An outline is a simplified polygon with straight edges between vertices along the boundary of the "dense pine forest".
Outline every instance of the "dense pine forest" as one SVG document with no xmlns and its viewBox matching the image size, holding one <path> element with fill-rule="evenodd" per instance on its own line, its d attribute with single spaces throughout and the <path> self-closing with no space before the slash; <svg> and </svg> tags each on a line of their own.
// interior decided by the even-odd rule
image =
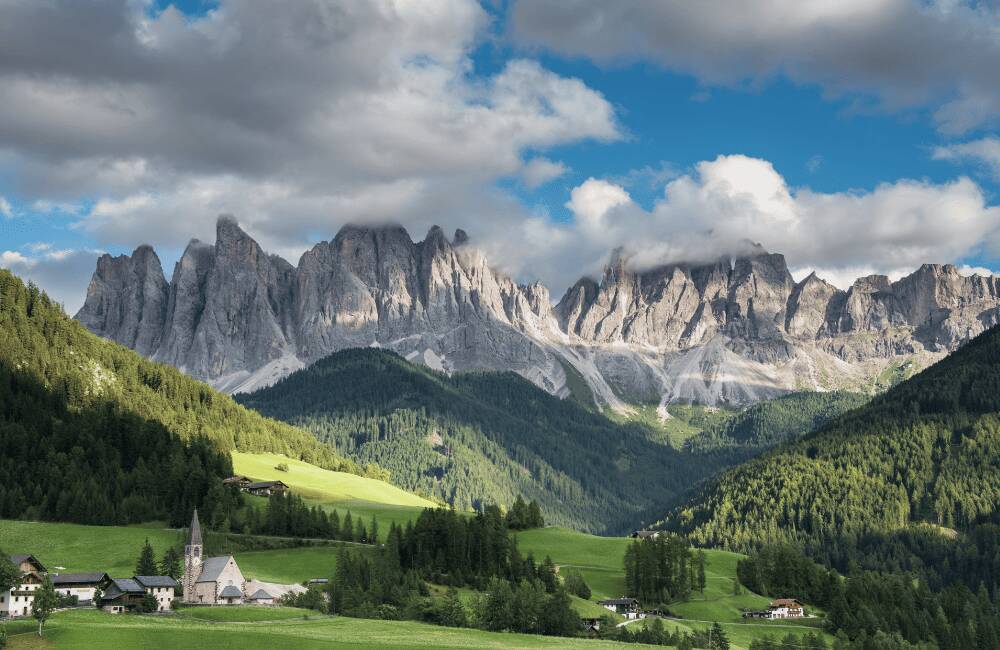
<svg viewBox="0 0 1000 650">
<path fill-rule="evenodd" d="M 81 523 L 118 524 L 163 519 L 182 526 L 195 506 L 214 509 L 206 500 L 219 479 L 231 473 L 229 450 L 284 453 L 331 469 L 361 473 L 357 464 L 341 458 L 306 432 L 265 418 L 173 368 L 148 361 L 132 351 L 89 333 L 33 285 L 27 285 L 6 270 L 0 272 L 0 475 L 19 478 L 0 485 L 0 517 L 59 520 Z"/>
<path fill-rule="evenodd" d="M 960 350 L 916 376 L 791 445 L 780 448 L 719 476 L 686 506 L 670 514 L 669 524 L 699 542 L 745 551 L 764 543 L 788 541 L 820 542 L 898 530 L 917 520 L 964 529 L 1000 510 L 1000 332 L 996 328 L 981 335 Z"/>
<path fill-rule="evenodd" d="M 683 453 L 651 440 L 641 424 L 618 424 L 571 401 L 553 397 L 514 373 L 476 372 L 449 375 L 407 362 L 392 352 L 376 349 L 353 349 L 336 353 L 268 388 L 239 398 L 240 402 L 267 415 L 307 429 L 359 463 L 375 463 L 391 472 L 394 482 L 407 489 L 440 498 L 460 509 L 481 509 L 488 501 L 511 505 L 518 496 L 539 502 L 549 521 L 591 531 L 622 531 L 634 526 L 640 512 L 656 504 L 662 504 L 699 479 L 725 465 L 726 454 L 705 454 L 692 463 Z"/>
<path fill-rule="evenodd" d="M 838 634 L 837 649 L 1000 648 L 998 600 L 1000 589 L 1000 403 L 1000 329 L 984 333 L 947 358 L 868 403 L 833 420 L 815 432 L 720 475 L 667 517 L 666 526 L 701 544 L 753 553 L 739 566 L 740 582 L 762 594 L 800 598 L 827 609 L 827 626 Z"/>
<path fill-rule="evenodd" d="M 800 392 L 753 404 L 720 423 L 685 441 L 685 449 L 695 452 L 706 452 L 711 450 L 736 448 L 746 450 L 747 458 L 759 452 L 796 439 L 818 429 L 833 419 L 865 404 L 869 398 L 865 395 L 843 391 L 823 392 Z"/>
</svg>

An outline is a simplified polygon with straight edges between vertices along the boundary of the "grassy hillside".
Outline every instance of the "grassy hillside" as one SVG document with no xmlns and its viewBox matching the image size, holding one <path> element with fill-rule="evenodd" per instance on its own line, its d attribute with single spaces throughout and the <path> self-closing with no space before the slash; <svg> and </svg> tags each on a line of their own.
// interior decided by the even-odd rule
<svg viewBox="0 0 1000 650">
<path fill-rule="evenodd" d="M 704 594 L 695 592 L 688 601 L 669 604 L 670 613 L 682 620 L 666 620 L 668 629 L 678 628 L 684 631 L 702 630 L 713 622 L 721 623 L 737 650 L 748 649 L 751 639 L 781 635 L 790 632 L 800 635 L 821 628 L 823 619 L 819 618 L 796 622 L 784 621 L 758 621 L 750 624 L 742 619 L 742 610 L 766 608 L 770 599 L 741 588 L 739 594 L 734 594 L 734 584 L 737 580 L 736 565 L 742 555 L 726 551 L 706 550 L 706 588 Z M 598 537 L 559 527 L 549 527 L 520 532 L 517 537 L 519 547 L 523 553 L 532 552 L 537 559 L 549 555 L 561 569 L 573 567 L 580 571 L 592 592 L 592 601 L 623 596 L 625 583 L 623 565 L 626 547 L 632 540 L 622 537 Z"/>
<path fill-rule="evenodd" d="M 170 545 L 180 549 L 184 542 L 184 530 L 167 528 L 153 524 L 142 526 L 93 526 L 59 523 L 0 520 L 0 536 L 5 553 L 32 553 L 52 572 L 76 572 L 105 571 L 115 577 L 133 576 L 137 558 L 144 542 L 148 539 L 158 560 Z M 284 548 L 251 551 L 235 550 L 239 564 L 246 576 L 272 582 L 297 583 L 314 577 L 327 577 L 333 574 L 339 542 L 320 546 Z M 208 553 L 223 553 L 234 546 L 240 548 L 241 536 L 222 537 L 211 535 L 208 540 Z M 366 550 L 366 546 L 351 544 L 352 548 Z"/>
<path fill-rule="evenodd" d="M 592 531 L 621 531 L 633 526 L 635 519 L 651 505 L 667 500 L 722 466 L 719 457 L 709 455 L 693 463 L 676 450 L 651 440 L 648 429 L 639 423 L 615 423 L 573 401 L 555 398 L 514 373 L 462 373 L 451 376 L 409 363 L 391 352 L 375 349 L 354 349 L 336 353 L 258 392 L 237 398 L 245 405 L 308 430 L 360 463 L 373 462 L 391 471 L 395 484 L 449 503 L 462 510 L 493 502 L 509 506 L 517 495 L 539 502 L 548 521 Z"/>
<path fill-rule="evenodd" d="M 324 648 L 339 647 L 376 648 L 388 650 L 412 648 L 519 648 L 527 649 L 566 648 L 590 648 L 594 650 L 651 646 L 623 646 L 619 643 L 451 628 L 406 621 L 384 621 L 321 616 L 314 614 L 281 620 L 222 622 L 194 620 L 186 617 L 116 616 L 99 612 L 76 610 L 56 614 L 46 628 L 45 639 L 38 641 L 24 625 L 13 626 L 9 647 L 13 650 L 32 648 L 84 649 L 117 648 L 212 648 L 216 650 L 270 650 L 274 648 Z"/>
<path fill-rule="evenodd" d="M 203 503 L 218 478 L 230 472 L 228 451 L 283 453 L 331 469 L 358 473 L 363 471 L 303 430 L 261 416 L 173 368 L 148 361 L 132 351 L 90 333 L 63 313 L 60 307 L 33 286 L 26 286 L 9 272 L 0 269 L 0 438 L 4 443 L 4 454 L 0 455 L 0 476 L 20 476 L 20 480 L 0 484 L 0 516 L 96 523 L 125 523 L 164 518 L 180 525 L 193 507 Z M 28 465 L 39 469 L 26 473 Z"/>
<path fill-rule="evenodd" d="M 948 357 L 858 409 L 834 419 L 817 432 L 719 476 L 688 503 L 668 516 L 668 524 L 702 543 L 743 550 L 768 542 L 791 541 L 830 544 L 841 538 L 853 545 L 858 536 L 898 531 L 917 521 L 964 528 L 997 515 L 1000 507 L 1000 330 L 993 328 Z"/>
</svg>

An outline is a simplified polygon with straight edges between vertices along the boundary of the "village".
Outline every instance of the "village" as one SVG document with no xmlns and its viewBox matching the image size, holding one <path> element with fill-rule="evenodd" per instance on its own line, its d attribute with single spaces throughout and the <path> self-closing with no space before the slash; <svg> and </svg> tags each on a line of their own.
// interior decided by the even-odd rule
<svg viewBox="0 0 1000 650">
<path fill-rule="evenodd" d="M 31 616 L 35 598 L 47 575 L 62 607 L 95 607 L 112 614 L 136 611 L 147 613 L 167 613 L 173 609 L 175 600 L 192 605 L 242 605 L 275 606 L 286 596 L 305 593 L 308 586 L 300 584 L 279 584 L 246 579 L 233 555 L 205 557 L 201 526 L 195 509 L 190 525 L 183 555 L 183 574 L 179 581 L 168 575 L 135 575 L 128 577 L 112 577 L 107 572 L 63 573 L 51 572 L 31 554 L 11 555 L 10 560 L 21 575 L 19 583 L 6 592 L 0 592 L 0 619 Z M 258 494 L 269 494 L 271 490 L 288 490 L 280 481 L 245 486 L 247 490 L 256 489 Z M 306 584 L 313 586 L 325 584 L 326 579 L 316 578 Z"/>
</svg>

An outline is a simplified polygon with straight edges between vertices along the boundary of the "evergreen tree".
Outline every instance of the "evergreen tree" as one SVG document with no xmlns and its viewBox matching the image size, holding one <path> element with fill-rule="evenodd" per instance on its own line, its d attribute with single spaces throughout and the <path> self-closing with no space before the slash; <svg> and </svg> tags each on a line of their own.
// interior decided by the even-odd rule
<svg viewBox="0 0 1000 650">
<path fill-rule="evenodd" d="M 147 537 L 139 555 L 135 569 L 135 575 L 146 576 L 157 575 L 157 568 L 153 549 Z"/>
<path fill-rule="evenodd" d="M 712 625 L 710 632 L 710 650 L 730 650 L 730 644 L 727 636 L 724 630 L 718 622 L 717 622 Z"/>
<path fill-rule="evenodd" d="M 706 586 L 706 574 L 705 570 L 706 560 L 706 555 L 702 549 L 698 549 L 695 555 L 695 567 L 694 576 L 695 582 L 694 587 L 704 595 L 704 593 Z"/>
<path fill-rule="evenodd" d="M 160 563 L 159 568 L 160 574 L 168 576 L 176 580 L 180 578 L 183 574 L 182 559 L 181 554 L 172 546 L 165 551 Z M 136 574 L 140 576 L 145 574 Z"/>
</svg>

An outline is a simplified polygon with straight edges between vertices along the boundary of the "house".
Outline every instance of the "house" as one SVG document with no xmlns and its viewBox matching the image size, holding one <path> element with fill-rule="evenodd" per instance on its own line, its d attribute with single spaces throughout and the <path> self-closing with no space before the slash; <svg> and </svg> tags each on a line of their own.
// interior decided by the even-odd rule
<svg viewBox="0 0 1000 650">
<path fill-rule="evenodd" d="M 307 581 L 307 586 L 310 587 L 316 586 L 321 588 L 327 586 L 329 583 L 329 579 L 325 578 L 314 578 Z"/>
<path fill-rule="evenodd" d="M 92 603 L 98 590 L 104 591 L 109 586 L 111 579 L 107 573 L 97 572 L 89 573 L 74 573 L 54 574 L 50 575 L 55 591 L 61 595 L 69 597 L 76 596 L 78 604 L 87 604 Z"/>
<path fill-rule="evenodd" d="M 792 618 L 801 618 L 805 616 L 804 606 L 800 602 L 795 599 L 777 599 L 771 602 L 767 610 L 744 611 L 743 618 L 777 619 Z"/>
<path fill-rule="evenodd" d="M 587 617 L 581 619 L 584 630 L 587 635 L 592 638 L 599 636 L 601 622 L 600 618 Z"/>
<path fill-rule="evenodd" d="M 101 608 L 111 613 L 120 613 L 132 610 L 142 601 L 146 593 L 145 588 L 132 578 L 113 578 L 101 598 Z"/>
<path fill-rule="evenodd" d="M 654 540 L 658 539 L 661 535 L 663 531 L 641 530 L 633 531 L 629 536 L 634 539 L 645 540 L 649 539 Z"/>
<path fill-rule="evenodd" d="M 617 613 L 624 616 L 629 619 L 635 619 L 643 617 L 638 601 L 634 598 L 621 597 L 621 598 L 598 601 L 598 604 L 613 612 Z"/>
<path fill-rule="evenodd" d="M 248 604 L 264 606 L 270 606 L 275 604 L 275 600 L 273 596 L 263 589 L 259 589 L 246 600 Z"/>
<path fill-rule="evenodd" d="M 171 610 L 177 589 L 180 585 L 170 576 L 134 576 L 134 580 L 144 589 L 145 593 L 152 595 L 157 601 L 157 611 L 163 612 Z"/>
<path fill-rule="evenodd" d="M 0 618 L 8 617 L 13 618 L 31 615 L 34 596 L 33 592 L 41 586 L 46 569 L 33 555 L 11 555 L 10 559 L 21 574 L 20 582 L 11 589 L 5 592 L 0 592 Z"/>
<path fill-rule="evenodd" d="M 250 483 L 243 489 L 244 491 L 257 496 L 269 496 L 273 493 L 283 494 L 289 490 L 289 487 L 278 479 L 277 481 L 262 481 Z"/>
<path fill-rule="evenodd" d="M 223 485 L 237 487 L 242 490 L 244 490 L 253 482 L 250 478 L 240 475 L 237 475 L 230 477 L 223 480 Z"/>
<path fill-rule="evenodd" d="M 793 598 L 789 599 L 776 599 L 770 603 L 768 610 L 772 614 L 771 618 L 801 618 L 805 616 L 804 607 L 800 602 Z"/>
<path fill-rule="evenodd" d="M 187 603 L 210 604 L 242 604 L 244 597 L 246 581 L 233 555 L 204 558 L 203 553 L 203 539 L 196 509 L 195 509 L 189 533 L 189 538 L 184 550 L 185 566 L 182 582 L 184 588 L 183 601 Z"/>
</svg>

